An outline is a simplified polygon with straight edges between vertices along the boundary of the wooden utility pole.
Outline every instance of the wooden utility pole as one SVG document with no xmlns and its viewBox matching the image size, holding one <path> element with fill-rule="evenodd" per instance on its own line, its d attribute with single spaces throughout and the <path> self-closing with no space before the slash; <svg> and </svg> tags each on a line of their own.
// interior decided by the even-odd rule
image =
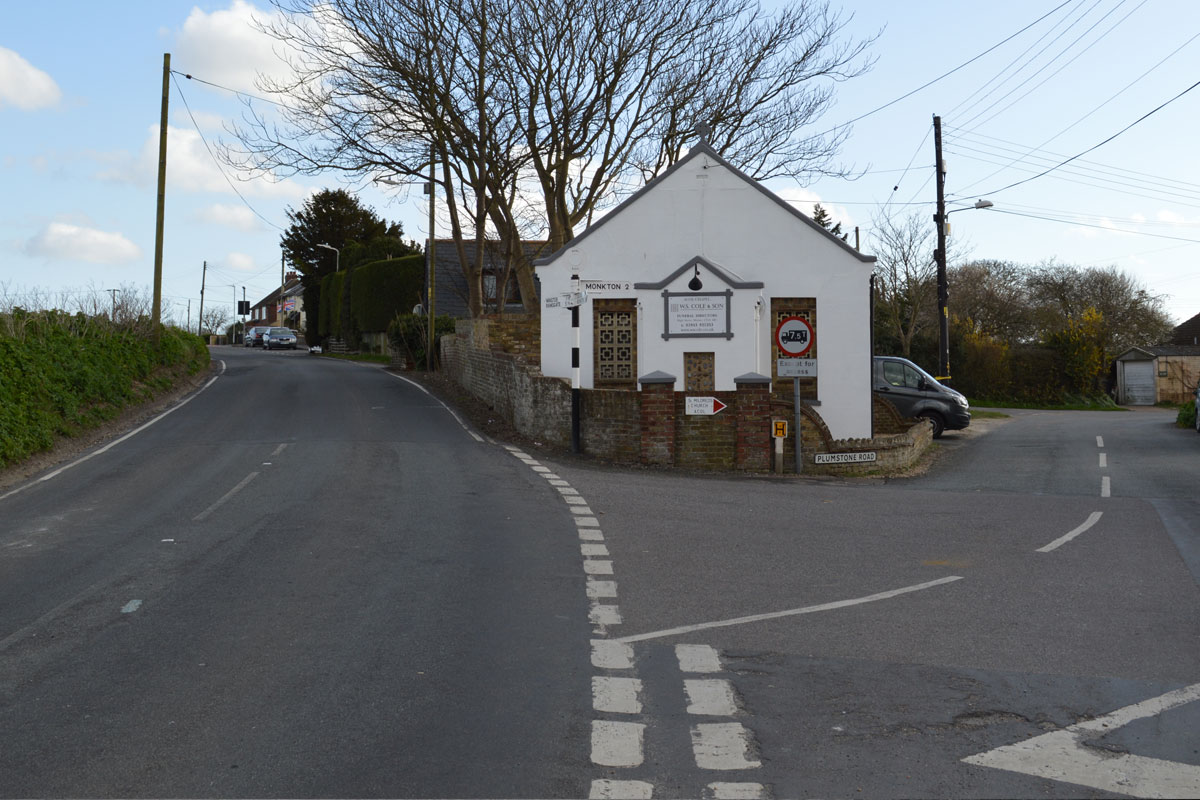
<svg viewBox="0 0 1200 800">
<path fill-rule="evenodd" d="M 202 335 L 203 331 L 203 310 L 205 289 L 206 277 L 206 260 L 203 262 L 202 283 L 198 316 L 198 335 Z"/>
<path fill-rule="evenodd" d="M 158 178 L 157 183 L 157 201 L 152 312 L 153 337 L 158 341 L 161 318 L 162 268 L 165 207 L 165 190 L 167 146 L 168 112 L 170 69 L 170 54 L 165 52 L 163 64 L 162 93 L 160 121 Z"/>
<path fill-rule="evenodd" d="M 939 355 L 937 379 L 941 381 L 950 379 L 949 354 L 948 295 L 946 241 L 946 216 L 944 192 L 946 172 L 942 154 L 941 119 L 936 114 L 933 118 L 935 149 L 936 190 L 936 213 L 934 219 L 937 226 L 937 247 L 936 252 L 939 331 Z"/>
</svg>

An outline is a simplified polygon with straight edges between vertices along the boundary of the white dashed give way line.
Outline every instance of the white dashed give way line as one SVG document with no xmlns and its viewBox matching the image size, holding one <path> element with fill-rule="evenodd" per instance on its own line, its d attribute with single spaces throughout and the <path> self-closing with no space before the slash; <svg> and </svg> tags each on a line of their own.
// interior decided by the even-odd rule
<svg viewBox="0 0 1200 800">
<path fill-rule="evenodd" d="M 1015 772 L 1083 786 L 1102 791 L 1144 798 L 1200 798 L 1200 766 L 1128 754 L 1119 754 L 1088 746 L 1088 741 L 1102 737 L 1131 722 L 1161 714 L 1169 710 L 1200 699 L 1200 684 L 1194 684 L 1069 727 L 963 759 L 968 764 Z"/>
</svg>

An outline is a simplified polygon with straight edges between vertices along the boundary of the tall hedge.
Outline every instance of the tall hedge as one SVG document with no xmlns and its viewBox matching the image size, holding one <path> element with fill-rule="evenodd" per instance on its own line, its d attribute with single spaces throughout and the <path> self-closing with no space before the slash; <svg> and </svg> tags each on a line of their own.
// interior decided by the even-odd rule
<svg viewBox="0 0 1200 800">
<path fill-rule="evenodd" d="M 192 375 L 209 364 L 209 352 L 199 336 L 174 328 L 161 327 L 157 343 L 150 333 L 149 323 L 141 320 L 131 324 L 112 323 L 106 318 L 52 311 L 30 312 L 16 309 L 0 315 L 0 468 L 18 462 L 53 445 L 55 435 L 71 436 L 115 416 L 125 406 L 148 399 L 174 382 L 168 370 L 182 369 Z"/>
<path fill-rule="evenodd" d="M 351 290 L 351 308 L 358 330 L 366 332 L 383 332 L 388 330 L 389 324 L 397 315 L 411 312 L 414 306 L 422 301 L 424 287 L 425 257 L 421 253 L 392 259 L 376 261 L 359 267 L 354 271 Z"/>
</svg>

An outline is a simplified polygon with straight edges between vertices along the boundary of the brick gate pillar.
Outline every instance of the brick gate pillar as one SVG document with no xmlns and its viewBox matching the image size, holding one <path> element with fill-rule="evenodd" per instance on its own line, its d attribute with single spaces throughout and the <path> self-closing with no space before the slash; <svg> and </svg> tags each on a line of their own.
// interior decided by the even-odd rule
<svg viewBox="0 0 1200 800">
<path fill-rule="evenodd" d="M 735 468 L 739 470 L 768 472 L 770 468 L 772 438 L 771 434 L 770 377 L 753 372 L 734 378 L 737 389 L 737 426 Z"/>
<path fill-rule="evenodd" d="M 640 461 L 646 464 L 673 465 L 675 458 L 675 398 L 674 385 L 677 377 L 657 371 L 640 378 L 640 426 L 641 432 Z"/>
</svg>

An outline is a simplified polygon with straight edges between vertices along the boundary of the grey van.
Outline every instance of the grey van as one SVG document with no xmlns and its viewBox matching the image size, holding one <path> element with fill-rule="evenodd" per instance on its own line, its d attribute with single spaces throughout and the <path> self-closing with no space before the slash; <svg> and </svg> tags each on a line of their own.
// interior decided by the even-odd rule
<svg viewBox="0 0 1200 800">
<path fill-rule="evenodd" d="M 903 417 L 919 417 L 929 419 L 934 428 L 933 436 L 938 439 L 945 430 L 959 430 L 968 427 L 970 420 L 969 403 L 963 394 L 943 385 L 915 364 L 904 358 L 889 356 L 876 356 L 874 360 L 873 389 L 875 394 L 890 401 Z"/>
</svg>

